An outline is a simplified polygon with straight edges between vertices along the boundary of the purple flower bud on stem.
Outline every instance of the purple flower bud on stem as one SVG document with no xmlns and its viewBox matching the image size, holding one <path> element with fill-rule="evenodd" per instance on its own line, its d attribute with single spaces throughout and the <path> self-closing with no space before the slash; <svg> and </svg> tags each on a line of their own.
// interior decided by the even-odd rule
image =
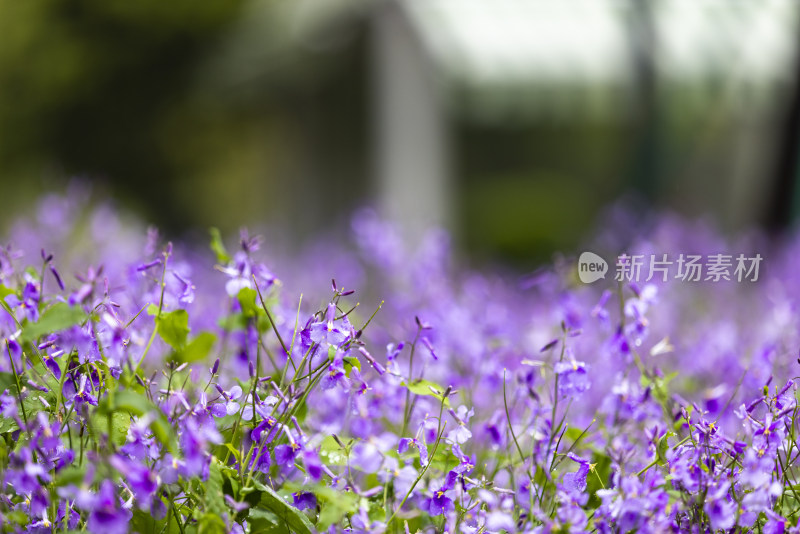
<svg viewBox="0 0 800 534">
<path fill-rule="evenodd" d="M 63 281 L 58 272 L 53 265 L 49 265 L 49 268 L 59 287 L 62 291 L 65 289 L 65 285 Z"/>
<path fill-rule="evenodd" d="M 157 259 L 155 260 L 145 264 L 139 265 L 136 269 L 137 272 L 142 272 L 147 270 L 157 265 L 161 264 L 161 259 Z"/>
<path fill-rule="evenodd" d="M 383 375 L 385 372 L 385 368 L 381 365 L 368 353 L 364 347 L 358 347 L 359 351 L 373 368 L 377 371 L 379 375 Z"/>
</svg>

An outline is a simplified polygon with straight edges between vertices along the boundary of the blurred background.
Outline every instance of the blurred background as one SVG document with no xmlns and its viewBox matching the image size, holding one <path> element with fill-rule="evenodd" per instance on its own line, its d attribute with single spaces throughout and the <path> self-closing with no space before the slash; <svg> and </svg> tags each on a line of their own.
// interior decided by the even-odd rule
<svg viewBox="0 0 800 534">
<path fill-rule="evenodd" d="M 402 223 L 410 241 L 429 225 L 444 226 L 470 257 L 525 264 L 577 246 L 605 207 L 623 197 L 640 206 L 708 217 L 728 232 L 757 225 L 776 231 L 790 227 L 800 209 L 800 84 L 800 3 L 793 0 L 345 0 L 0 0 L 0 226 L 27 210 L 43 192 L 63 190 L 75 175 L 173 235 L 213 225 L 230 232 L 242 225 L 272 224 L 291 240 L 346 226 L 354 209 L 367 205 Z"/>
</svg>

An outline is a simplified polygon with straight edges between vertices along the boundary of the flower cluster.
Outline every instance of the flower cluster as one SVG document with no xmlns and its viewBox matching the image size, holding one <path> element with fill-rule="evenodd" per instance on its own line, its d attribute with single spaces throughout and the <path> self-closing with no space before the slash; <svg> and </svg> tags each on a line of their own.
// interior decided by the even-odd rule
<svg viewBox="0 0 800 534">
<path fill-rule="evenodd" d="M 588 287 L 562 262 L 520 280 L 453 269 L 446 235 L 431 232 L 416 250 L 407 250 L 393 227 L 366 210 L 353 218 L 353 245 L 323 240 L 298 255 L 262 253 L 265 244 L 243 231 L 232 254 L 214 231 L 210 248 L 170 244 L 105 207 L 89 210 L 79 194 L 45 199 L 35 221 L 19 221 L 0 250 L 0 523 L 3 532 L 355 532 L 359 533 L 406 532 L 800 532 L 796 388 L 800 281 L 793 266 L 800 240 L 775 249 L 757 284 L 682 284 L 657 278 L 647 284 L 613 280 Z M 622 231 L 596 237 L 603 246 L 644 255 L 682 244 L 697 252 L 724 250 L 724 242 L 713 232 L 665 216 L 642 239 L 622 242 Z M 769 245 L 749 236 L 738 250 Z"/>
</svg>

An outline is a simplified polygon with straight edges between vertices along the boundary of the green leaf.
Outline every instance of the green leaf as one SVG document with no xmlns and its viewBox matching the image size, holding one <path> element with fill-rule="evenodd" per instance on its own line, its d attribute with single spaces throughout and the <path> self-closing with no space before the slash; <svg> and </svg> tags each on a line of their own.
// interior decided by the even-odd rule
<svg viewBox="0 0 800 534">
<path fill-rule="evenodd" d="M 124 445 L 127 441 L 127 435 L 130 424 L 130 415 L 123 413 L 114 413 L 112 416 L 112 425 L 111 438 L 112 442 L 118 446 Z M 106 422 L 106 428 L 107 426 L 107 420 Z"/>
<path fill-rule="evenodd" d="M 19 430 L 19 426 L 15 420 L 10 418 L 0 417 L 0 434 L 12 432 Z"/>
<path fill-rule="evenodd" d="M 21 526 L 27 525 L 30 521 L 29 517 L 24 511 L 20 510 L 15 510 L 5 514 L 5 518 L 9 523 L 13 524 L 17 524 Z"/>
<path fill-rule="evenodd" d="M 259 508 L 251 508 L 249 511 L 248 522 L 252 532 L 268 534 L 291 534 L 285 523 L 279 519 L 277 515 L 272 511 Z"/>
<path fill-rule="evenodd" d="M 167 518 L 161 520 L 157 520 L 150 514 L 135 508 L 129 525 L 132 532 L 143 534 L 157 533 L 161 531 L 167 519 L 173 517 L 172 513 L 168 512 Z M 179 532 L 177 524 L 173 523 L 176 529 L 175 532 Z M 167 532 L 172 532 L 172 530 L 167 530 Z"/>
<path fill-rule="evenodd" d="M 113 443 L 118 446 L 124 445 L 127 440 L 127 434 L 130 423 L 130 414 L 123 412 L 116 412 L 110 415 L 112 419 L 111 438 Z M 92 416 L 92 427 L 105 434 L 108 430 L 108 415 L 95 412 Z"/>
<path fill-rule="evenodd" d="M 430 467 L 447 472 L 449 467 L 456 465 L 460 462 L 460 459 L 455 456 L 447 447 L 443 447 L 439 446 L 434 455 L 429 458 Z"/>
<path fill-rule="evenodd" d="M 23 341 L 30 342 L 36 340 L 41 336 L 66 329 L 81 322 L 86 318 L 86 314 L 78 307 L 71 307 L 67 304 L 62 302 L 57 302 L 42 313 L 40 319 L 36 323 L 26 326 L 23 330 L 22 335 Z"/>
<path fill-rule="evenodd" d="M 257 291 L 248 287 L 244 287 L 237 293 L 237 300 L 239 301 L 243 314 L 248 317 L 255 317 L 259 312 L 263 314 L 263 309 L 256 303 Z"/>
<path fill-rule="evenodd" d="M 82 483 L 86 473 L 86 469 L 87 468 L 75 465 L 71 465 L 58 472 L 55 481 L 56 486 L 66 486 L 72 484 L 77 486 Z"/>
<path fill-rule="evenodd" d="M 300 534 L 310 534 L 315 531 L 315 528 L 304 514 L 289 504 L 277 493 L 269 487 L 264 485 L 257 481 L 254 481 L 255 488 L 261 492 L 261 506 L 269 510 L 288 525 L 291 531 Z"/>
<path fill-rule="evenodd" d="M 246 329 L 248 324 L 248 318 L 242 313 L 233 313 L 220 318 L 217 323 L 220 328 L 228 332 L 242 330 Z"/>
<path fill-rule="evenodd" d="M 0 392 L 7 390 L 12 394 L 15 394 L 17 390 L 15 377 L 13 373 L 9 372 L 0 372 Z"/>
<path fill-rule="evenodd" d="M 360 373 L 361 369 L 361 365 L 357 357 L 351 356 L 346 356 L 343 358 L 343 362 L 346 374 L 349 378 L 352 368 L 356 368 Z"/>
<path fill-rule="evenodd" d="M 574 427 L 569 427 L 565 432 L 565 436 L 573 442 L 577 441 L 581 436 L 583 432 L 582 428 Z"/>
<path fill-rule="evenodd" d="M 434 397 L 441 402 L 443 399 L 443 393 L 446 389 L 434 382 L 423 379 L 418 379 L 409 383 L 403 382 L 401 384 L 413 393 L 418 395 Z M 449 407 L 450 404 L 448 399 L 444 399 L 445 406 Z"/>
<path fill-rule="evenodd" d="M 656 460 L 658 465 L 662 466 L 667 465 L 668 461 L 666 457 L 666 453 L 669 449 L 668 438 L 674 434 L 671 432 L 667 432 L 659 441 L 657 445 L 656 454 Z"/>
<path fill-rule="evenodd" d="M 326 464 L 333 465 L 346 465 L 347 461 L 347 457 L 345 452 L 332 436 L 326 436 L 320 445 L 320 449 L 319 453 L 321 458 L 325 461 Z"/>
<path fill-rule="evenodd" d="M 345 515 L 357 512 L 359 499 L 354 493 L 337 491 L 325 486 L 318 485 L 311 488 L 304 488 L 305 491 L 311 491 L 316 495 L 321 506 L 320 516 L 316 526 L 317 530 L 322 531 L 326 530 L 329 526 L 339 523 Z"/>
<path fill-rule="evenodd" d="M 219 517 L 223 518 L 227 516 L 227 507 L 224 499 L 223 488 L 223 477 L 218 460 L 213 456 L 209 468 L 209 476 L 205 483 L 205 509 L 207 513 L 212 513 Z"/>
<path fill-rule="evenodd" d="M 187 338 L 190 331 L 188 324 L 188 313 L 184 309 L 179 309 L 171 312 L 163 313 L 156 320 L 158 331 L 163 340 L 178 351 L 185 347 Z"/>
<path fill-rule="evenodd" d="M 44 399 L 48 404 L 53 405 L 50 401 L 54 400 L 52 394 L 45 394 L 38 391 L 31 391 L 27 397 L 23 399 L 23 403 L 27 416 L 30 420 L 36 417 L 39 412 L 43 411 L 45 407 L 40 399 Z"/>
<path fill-rule="evenodd" d="M 199 534 L 226 534 L 228 530 L 224 519 L 215 513 L 209 513 L 207 512 L 200 517 L 197 525 Z"/>
<path fill-rule="evenodd" d="M 230 443 L 225 443 L 225 447 L 233 454 L 234 458 L 238 461 L 240 461 L 240 454 L 238 450 Z"/>
<path fill-rule="evenodd" d="M 594 453 L 592 457 L 592 462 L 594 465 L 593 471 L 590 472 L 587 477 L 587 486 L 586 490 L 590 497 L 587 506 L 590 509 L 595 509 L 603 503 L 596 494 L 598 490 L 603 489 L 603 484 L 607 485 L 611 475 L 611 460 L 607 455 L 600 453 Z"/>
<path fill-rule="evenodd" d="M 97 412 L 104 415 L 107 413 L 119 410 L 138 416 L 141 416 L 151 411 L 160 411 L 156 406 L 143 395 L 127 390 L 122 390 L 114 393 L 113 401 L 113 405 L 111 405 L 108 397 L 104 399 L 98 406 Z"/>
<path fill-rule="evenodd" d="M 230 262 L 232 258 L 228 253 L 224 245 L 220 232 L 216 227 L 211 227 L 209 231 L 211 237 L 210 246 L 211 249 L 215 254 L 219 263 L 226 264 Z"/>
<path fill-rule="evenodd" d="M 183 349 L 177 351 L 172 355 L 171 359 L 180 363 L 194 362 L 204 360 L 207 358 L 216 341 L 216 336 L 210 332 L 202 332 L 188 343 Z"/>
<path fill-rule="evenodd" d="M 11 295 L 9 294 L 13 294 L 16 292 L 14 290 L 2 284 L 0 284 L 0 300 L 4 300 L 6 296 Z"/>
</svg>

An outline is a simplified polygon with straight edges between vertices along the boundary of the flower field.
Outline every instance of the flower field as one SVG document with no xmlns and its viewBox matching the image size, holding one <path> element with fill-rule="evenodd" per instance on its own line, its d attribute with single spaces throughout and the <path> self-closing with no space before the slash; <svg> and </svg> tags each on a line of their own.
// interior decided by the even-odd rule
<svg viewBox="0 0 800 534">
<path fill-rule="evenodd" d="M 765 257 L 757 281 L 615 281 L 613 273 L 592 285 L 579 282 L 573 259 L 562 259 L 526 277 L 466 270 L 455 263 L 446 234 L 431 232 L 414 251 L 405 248 L 397 230 L 366 210 L 355 215 L 350 236 L 328 236 L 294 254 L 269 252 L 275 244 L 243 233 L 236 240 L 212 231 L 211 247 L 170 242 L 106 205 L 92 207 L 75 195 L 46 197 L 0 241 L 0 336 L 3 352 L 0 362 L 0 521 L 4 532 L 188 533 L 349 532 L 369 533 L 590 532 L 799 532 L 800 494 L 796 378 L 800 374 L 798 317 L 800 238 L 772 243 L 753 233 L 729 241 L 702 224 L 663 215 L 634 238 L 618 216 L 590 240 L 590 246 L 616 254 L 757 253 Z"/>
</svg>

